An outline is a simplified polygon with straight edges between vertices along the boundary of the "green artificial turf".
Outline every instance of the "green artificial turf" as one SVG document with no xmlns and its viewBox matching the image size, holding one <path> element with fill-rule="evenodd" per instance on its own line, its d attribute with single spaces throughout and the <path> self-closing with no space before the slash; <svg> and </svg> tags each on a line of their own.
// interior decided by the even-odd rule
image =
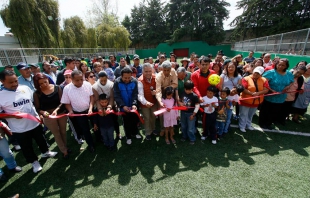
<svg viewBox="0 0 310 198">
<path fill-rule="evenodd" d="M 64 160 L 60 153 L 54 158 L 39 160 L 43 168 L 42 172 L 34 175 L 31 164 L 27 164 L 21 152 L 14 152 L 17 162 L 24 170 L 20 173 L 14 174 L 9 172 L 2 159 L 0 165 L 10 181 L 0 184 L 0 198 L 9 197 L 18 192 L 21 197 L 155 197 L 287 197 L 309 197 L 310 193 L 309 182 L 310 175 L 309 166 L 310 141 L 309 137 L 256 131 L 240 132 L 237 128 L 232 128 L 227 136 L 216 145 L 212 145 L 208 139 L 202 143 L 198 134 L 195 145 L 180 141 L 181 134 L 174 135 L 177 141 L 177 145 L 166 145 L 163 137 L 152 137 L 151 141 L 133 139 L 132 145 L 126 145 L 126 139 L 117 142 L 118 150 L 113 152 L 108 151 L 102 144 L 97 143 L 95 154 L 86 150 L 80 151 L 80 148 L 86 148 L 86 144 L 79 146 L 68 130 L 68 146 L 74 151 L 68 160 Z M 292 130 L 310 133 L 309 124 L 310 115 L 308 110 L 303 124 L 299 125 L 289 121 L 285 127 L 280 126 L 280 130 Z M 51 150 L 59 151 L 50 132 L 46 135 L 51 146 Z M 254 124 L 258 121 L 255 116 Z M 38 148 L 35 153 L 40 154 Z"/>
</svg>

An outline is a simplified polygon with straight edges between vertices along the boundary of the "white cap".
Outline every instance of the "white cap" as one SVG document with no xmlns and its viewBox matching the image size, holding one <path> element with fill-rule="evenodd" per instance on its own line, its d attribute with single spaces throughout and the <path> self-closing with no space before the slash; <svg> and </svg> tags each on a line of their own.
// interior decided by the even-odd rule
<svg viewBox="0 0 310 198">
<path fill-rule="evenodd" d="M 253 73 L 257 73 L 256 72 L 260 74 L 261 76 L 264 72 L 264 68 L 261 66 L 257 66 L 253 71 Z"/>
</svg>

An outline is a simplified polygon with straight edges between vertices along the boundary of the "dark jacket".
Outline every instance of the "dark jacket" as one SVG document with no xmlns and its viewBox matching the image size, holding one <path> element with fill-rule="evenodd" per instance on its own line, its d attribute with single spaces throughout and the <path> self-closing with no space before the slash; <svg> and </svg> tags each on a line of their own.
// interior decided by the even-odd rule
<svg viewBox="0 0 310 198">
<path fill-rule="evenodd" d="M 131 107 L 134 105 L 137 106 L 138 92 L 138 82 L 135 78 L 131 77 L 131 81 L 129 83 L 125 83 L 123 82 L 121 77 L 119 77 L 115 80 L 113 90 L 114 88 L 114 99 L 116 102 L 118 107 L 120 107 L 120 110 L 123 111 L 123 109 L 122 109 L 124 106 Z"/>
</svg>

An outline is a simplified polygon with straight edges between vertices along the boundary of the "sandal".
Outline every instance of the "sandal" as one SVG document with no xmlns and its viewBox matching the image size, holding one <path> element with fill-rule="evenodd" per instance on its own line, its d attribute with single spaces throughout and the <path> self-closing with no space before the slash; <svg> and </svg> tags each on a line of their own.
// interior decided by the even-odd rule
<svg viewBox="0 0 310 198">
<path fill-rule="evenodd" d="M 170 141 L 168 139 L 164 140 L 166 141 L 166 144 L 170 145 Z"/>
</svg>

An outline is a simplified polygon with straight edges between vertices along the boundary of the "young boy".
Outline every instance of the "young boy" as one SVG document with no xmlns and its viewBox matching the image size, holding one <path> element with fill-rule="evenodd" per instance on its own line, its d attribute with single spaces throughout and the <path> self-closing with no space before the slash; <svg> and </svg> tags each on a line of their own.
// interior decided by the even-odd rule
<svg viewBox="0 0 310 198">
<path fill-rule="evenodd" d="M 217 114 L 216 123 L 216 127 L 218 130 L 218 139 L 221 139 L 223 134 L 226 122 L 227 116 L 227 110 L 231 110 L 230 109 L 232 105 L 231 101 L 227 100 L 229 99 L 227 98 L 230 93 L 230 89 L 228 87 L 224 87 L 220 92 L 219 102 L 219 106 Z"/>
<path fill-rule="evenodd" d="M 102 116 L 101 116 L 97 114 L 94 119 L 94 130 L 96 131 L 99 129 L 101 133 L 105 146 L 111 151 L 115 149 L 114 134 L 114 122 L 113 115 L 111 114 L 106 114 Z M 107 109 L 107 107 L 109 103 L 109 99 L 106 94 L 103 94 L 99 95 L 99 102 L 102 107 L 103 110 Z"/>
<path fill-rule="evenodd" d="M 181 141 L 185 141 L 188 137 L 190 141 L 191 146 L 195 143 L 196 139 L 195 132 L 196 132 L 195 123 L 196 119 L 196 115 L 198 111 L 200 106 L 199 104 L 199 100 L 198 96 L 194 93 L 193 94 L 193 89 L 194 85 L 192 81 L 189 80 L 184 83 L 184 87 L 185 91 L 181 96 L 180 99 L 181 103 L 184 106 L 188 107 L 188 109 L 183 111 L 181 111 L 181 119 L 182 137 Z"/>
<path fill-rule="evenodd" d="M 216 144 L 216 130 L 215 126 L 216 120 L 216 109 L 218 105 L 218 99 L 214 96 L 217 91 L 218 91 L 216 87 L 214 86 L 209 86 L 207 89 L 207 95 L 203 97 L 203 101 L 205 101 L 200 105 L 204 108 L 203 123 L 203 127 L 204 131 L 202 135 L 201 140 L 205 140 L 207 135 L 210 135 L 212 140 L 212 144 Z"/>
</svg>

